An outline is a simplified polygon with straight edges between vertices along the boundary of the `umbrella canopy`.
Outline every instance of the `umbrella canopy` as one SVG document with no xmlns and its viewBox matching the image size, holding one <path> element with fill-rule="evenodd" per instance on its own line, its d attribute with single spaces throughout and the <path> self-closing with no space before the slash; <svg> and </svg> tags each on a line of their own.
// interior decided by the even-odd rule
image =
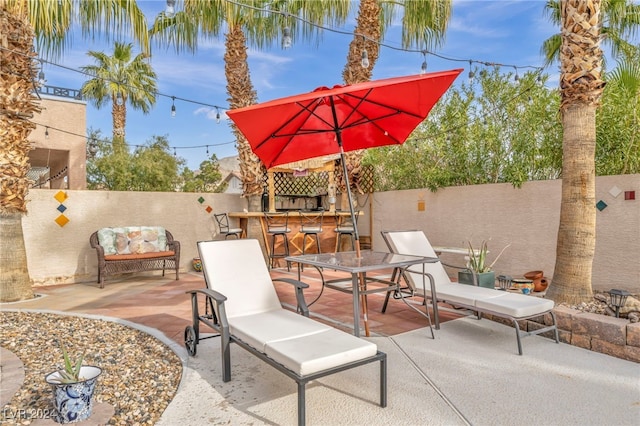
<svg viewBox="0 0 640 426">
<path fill-rule="evenodd" d="M 253 151 L 268 168 L 301 160 L 348 151 L 403 143 L 410 134 L 427 116 L 431 109 L 462 71 L 461 69 L 419 75 L 378 80 L 343 86 L 321 87 L 309 93 L 291 96 L 229 111 L 227 113 L 247 139 Z"/>
<path fill-rule="evenodd" d="M 378 80 L 343 86 L 321 87 L 312 92 L 278 99 L 226 112 L 247 139 L 253 151 L 268 168 L 301 160 L 339 153 L 341 157 L 352 223 L 356 223 L 344 152 L 354 150 L 404 143 L 409 134 L 424 120 L 432 108 L 463 69 L 454 70 Z M 354 227 L 355 250 L 360 254 L 359 231 Z"/>
</svg>

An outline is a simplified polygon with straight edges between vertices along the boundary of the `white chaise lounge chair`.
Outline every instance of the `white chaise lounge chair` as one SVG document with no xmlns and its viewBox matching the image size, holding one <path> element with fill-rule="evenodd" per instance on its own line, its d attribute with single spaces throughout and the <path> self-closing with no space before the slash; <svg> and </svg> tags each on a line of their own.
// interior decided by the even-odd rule
<svg viewBox="0 0 640 426">
<path fill-rule="evenodd" d="M 516 331 L 518 354 L 523 355 L 521 337 L 554 331 L 556 344 L 559 340 L 554 311 L 554 301 L 537 297 L 511 293 L 499 290 L 461 284 L 451 282 L 441 262 L 425 263 L 425 272 L 433 277 L 430 287 L 424 287 L 415 283 L 422 283 L 422 272 L 410 268 L 402 274 L 412 293 L 431 300 L 433 305 L 435 328 L 439 330 L 439 322 L 437 301 L 448 303 L 477 312 L 480 319 L 482 313 L 487 313 L 511 320 Z M 382 231 L 382 235 L 391 252 L 401 254 L 438 257 L 423 231 Z M 538 329 L 525 332 L 521 331 L 518 321 L 542 316 L 547 314 L 551 317 L 551 324 Z"/>
<path fill-rule="evenodd" d="M 258 241 L 251 239 L 199 242 L 198 247 L 207 288 L 190 291 L 192 303 L 193 325 L 185 329 L 185 343 L 189 353 L 195 356 L 197 343 L 200 339 L 199 323 L 203 322 L 217 331 L 221 337 L 222 373 L 224 382 L 231 381 L 230 343 L 235 343 L 296 381 L 298 385 L 298 425 L 305 425 L 305 385 L 310 381 L 341 371 L 373 362 L 380 362 L 380 406 L 385 407 L 387 402 L 386 365 L 386 354 L 377 350 L 377 345 L 308 318 L 308 310 L 301 290 L 309 285 L 290 279 L 280 279 L 295 286 L 300 315 L 282 308 L 273 284 Z M 198 311 L 198 293 L 205 296 L 206 313 L 202 316 Z"/>
</svg>

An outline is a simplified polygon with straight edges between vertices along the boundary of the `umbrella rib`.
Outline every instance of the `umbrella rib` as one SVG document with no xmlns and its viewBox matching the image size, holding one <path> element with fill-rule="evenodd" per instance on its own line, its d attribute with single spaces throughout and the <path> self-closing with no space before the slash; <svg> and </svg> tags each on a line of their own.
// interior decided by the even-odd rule
<svg viewBox="0 0 640 426">
<path fill-rule="evenodd" d="M 313 116 L 313 110 L 302 104 L 298 103 L 302 108 L 301 110 L 294 115 L 291 119 L 284 123 L 267 137 L 263 140 L 257 144 L 255 148 L 256 150 L 261 148 L 263 144 L 267 143 L 269 140 L 282 137 L 291 136 L 293 134 L 278 135 L 278 132 L 286 126 L 287 124 L 301 115 L 307 110 Z M 310 105 L 316 102 L 316 100 L 311 100 L 309 103 Z"/>
</svg>

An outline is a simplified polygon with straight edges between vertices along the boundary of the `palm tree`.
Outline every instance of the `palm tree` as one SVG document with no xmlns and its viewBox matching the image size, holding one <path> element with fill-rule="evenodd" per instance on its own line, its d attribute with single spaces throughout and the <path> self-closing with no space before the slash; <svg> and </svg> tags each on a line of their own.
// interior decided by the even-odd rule
<svg viewBox="0 0 640 426">
<path fill-rule="evenodd" d="M 562 43 L 560 51 L 561 69 L 560 83 L 561 97 L 561 115 L 563 130 L 562 190 L 560 216 L 553 281 L 546 295 L 557 302 L 575 303 L 592 299 L 592 265 L 595 249 L 596 213 L 595 180 L 596 112 L 605 83 L 601 80 L 602 52 L 599 46 L 601 24 L 599 19 L 602 4 L 600 0 L 585 2 L 581 0 L 561 0 L 560 5 L 562 28 Z"/>
<path fill-rule="evenodd" d="M 186 24 L 187 19 L 177 14 L 178 25 L 173 29 L 170 21 L 154 26 L 154 37 L 173 44 L 180 50 L 175 34 L 183 24 L 191 28 L 198 28 L 203 35 L 209 37 L 218 37 L 225 27 L 225 52 L 224 56 L 228 98 L 230 108 L 239 108 L 257 103 L 257 97 L 251 78 L 247 58 L 248 45 L 263 48 L 280 40 L 286 27 L 291 37 L 299 37 L 306 40 L 311 40 L 318 36 L 318 28 L 327 22 L 342 24 L 347 18 L 352 3 L 348 0 L 333 0 L 301 2 L 296 0 L 257 0 L 243 4 L 222 0 L 201 1 L 197 0 L 184 0 L 184 14 L 192 19 L 195 24 Z M 263 191 L 264 166 L 255 155 L 241 132 L 231 123 L 236 140 L 239 155 L 244 195 L 248 197 L 248 210 L 253 211 L 260 211 L 260 197 Z M 292 16 L 300 16 L 305 20 L 297 20 Z M 317 26 L 310 25 L 306 22 L 311 22 Z"/>
<path fill-rule="evenodd" d="M 622 42 L 626 36 L 634 36 L 640 24 L 640 7 L 624 0 L 599 0 L 588 2 L 581 0 L 563 0 L 559 2 L 549 1 L 546 7 L 557 7 L 557 14 L 561 19 L 561 45 L 559 51 L 561 67 L 560 85 L 563 134 L 563 156 L 561 208 L 553 282 L 546 295 L 557 302 L 576 303 L 592 299 L 592 264 L 595 251 L 595 174 L 596 112 L 604 86 L 601 76 L 603 61 L 599 43 L 603 37 L 619 49 L 614 51 L 629 55 L 628 45 Z M 548 42 L 543 49 L 548 49 Z"/>
<path fill-rule="evenodd" d="M 634 4 L 632 0 L 602 0 L 600 9 L 602 14 L 599 24 L 600 26 L 601 40 L 609 47 L 614 58 L 618 58 L 622 54 L 630 54 L 633 49 L 633 45 L 628 42 L 628 39 L 633 37 L 637 32 L 640 25 L 640 4 Z M 546 65 L 549 65 L 560 58 L 561 34 L 555 34 L 544 41 L 541 50 L 542 53 L 545 57 Z M 559 0 L 548 0 L 545 6 L 545 10 L 552 23 L 559 26 L 561 25 L 561 12 Z"/>
<path fill-rule="evenodd" d="M 376 62 L 379 56 L 379 44 L 385 31 L 399 10 L 403 10 L 402 27 L 402 47 L 407 48 L 416 46 L 421 50 L 431 49 L 439 46 L 444 42 L 444 36 L 451 16 L 452 0 L 401 0 L 390 2 L 379 0 L 360 0 L 356 29 L 354 37 L 350 44 L 347 60 L 343 73 L 344 84 L 353 84 L 370 80 Z M 352 151 L 345 154 L 349 176 L 349 181 L 354 190 L 360 190 L 360 174 L 363 151 Z M 340 172 L 343 168 L 337 167 L 340 184 L 343 194 L 346 190 L 344 180 Z M 366 55 L 369 65 L 365 67 L 363 63 L 363 55 Z"/>
<path fill-rule="evenodd" d="M 73 24 L 81 24 L 84 36 L 94 36 L 96 32 L 103 36 L 131 34 L 147 53 L 149 48 L 146 20 L 134 1 L 123 2 L 118 0 L 87 1 L 73 0 L 54 2 L 47 0 L 0 0 L 0 56 L 1 69 L 0 92 L 4 94 L 3 109 L 0 114 L 0 134 L 3 145 L 0 172 L 0 302 L 6 302 L 29 299 L 34 297 L 29 276 L 22 225 L 22 217 L 27 211 L 25 199 L 30 185 L 27 175 L 30 145 L 27 138 L 35 126 L 30 120 L 38 109 L 33 93 L 33 82 L 37 74 L 34 47 L 34 36 L 37 44 L 37 51 L 44 55 L 55 56 L 61 54 L 68 43 L 67 36 Z"/>
<path fill-rule="evenodd" d="M 81 89 L 81 94 L 99 109 L 110 101 L 112 106 L 113 134 L 114 148 L 124 148 L 127 102 L 134 108 L 142 111 L 147 114 L 156 101 L 155 93 L 157 92 L 156 75 L 151 66 L 146 60 L 148 56 L 142 52 L 132 59 L 133 44 L 116 42 L 113 55 L 109 56 L 103 52 L 90 51 L 86 54 L 95 60 L 96 64 L 82 67 L 84 72 L 95 77 L 84 83 Z"/>
</svg>

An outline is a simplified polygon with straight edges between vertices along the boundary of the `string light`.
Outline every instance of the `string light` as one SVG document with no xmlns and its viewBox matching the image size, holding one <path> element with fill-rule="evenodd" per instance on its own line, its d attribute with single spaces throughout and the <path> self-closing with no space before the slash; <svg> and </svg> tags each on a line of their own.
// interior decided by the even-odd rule
<svg viewBox="0 0 640 426">
<path fill-rule="evenodd" d="M 361 37 L 365 40 L 390 49 L 410 53 L 418 53 L 422 54 L 425 52 L 444 60 L 452 62 L 468 62 L 471 64 L 476 64 L 486 66 L 509 67 L 524 69 L 531 69 L 541 71 L 545 68 L 541 66 L 526 65 L 520 66 L 470 59 L 453 58 L 427 50 L 421 50 L 404 48 L 395 46 L 376 40 L 370 38 L 365 35 L 355 32 L 328 27 L 312 22 L 301 17 L 284 12 L 276 10 L 257 7 L 231 0 L 225 0 L 229 3 L 237 6 L 255 10 L 260 12 L 281 15 L 287 17 L 291 17 L 310 26 L 335 33 L 357 37 Z M 364 60 L 364 56 L 368 56 L 363 51 L 361 65 Z"/>
<path fill-rule="evenodd" d="M 49 137 L 49 129 L 48 125 L 45 129 L 45 139 L 48 139 Z"/>
<path fill-rule="evenodd" d="M 34 122 L 34 124 L 38 126 L 45 127 L 45 137 L 48 137 L 49 130 L 53 130 L 72 136 L 83 138 L 87 139 L 87 143 L 91 148 L 91 145 L 97 146 L 98 143 L 111 143 L 111 139 L 98 139 L 92 136 L 91 138 L 77 133 L 66 130 L 45 125 L 41 123 Z M 228 145 L 235 144 L 235 141 L 231 141 L 229 142 L 223 142 L 215 144 L 202 145 L 190 146 L 182 146 L 178 147 L 174 146 L 169 146 L 168 149 L 173 149 L 175 153 L 176 149 L 198 149 L 205 148 L 208 150 L 209 146 L 215 147 Z M 126 144 L 129 146 L 135 148 L 143 148 L 148 145 Z"/>
<path fill-rule="evenodd" d="M 470 80 L 473 80 L 475 73 L 472 68 L 472 62 L 470 59 L 469 64 L 469 72 L 468 76 Z"/>
<path fill-rule="evenodd" d="M 423 53 L 423 57 L 424 59 L 421 66 L 421 70 L 420 74 L 425 74 L 427 71 L 427 64 L 426 57 L 427 51 L 425 50 L 421 53 Z"/>
<path fill-rule="evenodd" d="M 81 70 L 73 68 L 40 58 L 39 60 L 43 63 L 81 74 L 93 78 L 97 78 L 107 82 L 114 83 L 126 88 L 138 90 L 139 89 L 101 76 L 100 76 Z M 204 106 L 214 108 L 226 109 L 228 108 L 195 100 L 171 95 L 157 91 L 146 91 L 160 97 L 171 98 L 185 102 Z M 30 56 L 22 52 L 4 47 L 0 45 L 0 50 L 28 57 Z M 15 73 L 9 72 L 9 74 L 20 75 Z"/>
<path fill-rule="evenodd" d="M 519 80 L 518 70 L 517 67 L 513 67 L 515 68 L 515 76 L 514 78 L 517 83 Z"/>
<path fill-rule="evenodd" d="M 175 99 L 176 98 L 172 96 L 171 116 L 173 119 L 176 115 Z"/>
<path fill-rule="evenodd" d="M 220 113 L 218 108 L 216 106 L 216 123 L 219 124 L 220 122 Z"/>
</svg>

